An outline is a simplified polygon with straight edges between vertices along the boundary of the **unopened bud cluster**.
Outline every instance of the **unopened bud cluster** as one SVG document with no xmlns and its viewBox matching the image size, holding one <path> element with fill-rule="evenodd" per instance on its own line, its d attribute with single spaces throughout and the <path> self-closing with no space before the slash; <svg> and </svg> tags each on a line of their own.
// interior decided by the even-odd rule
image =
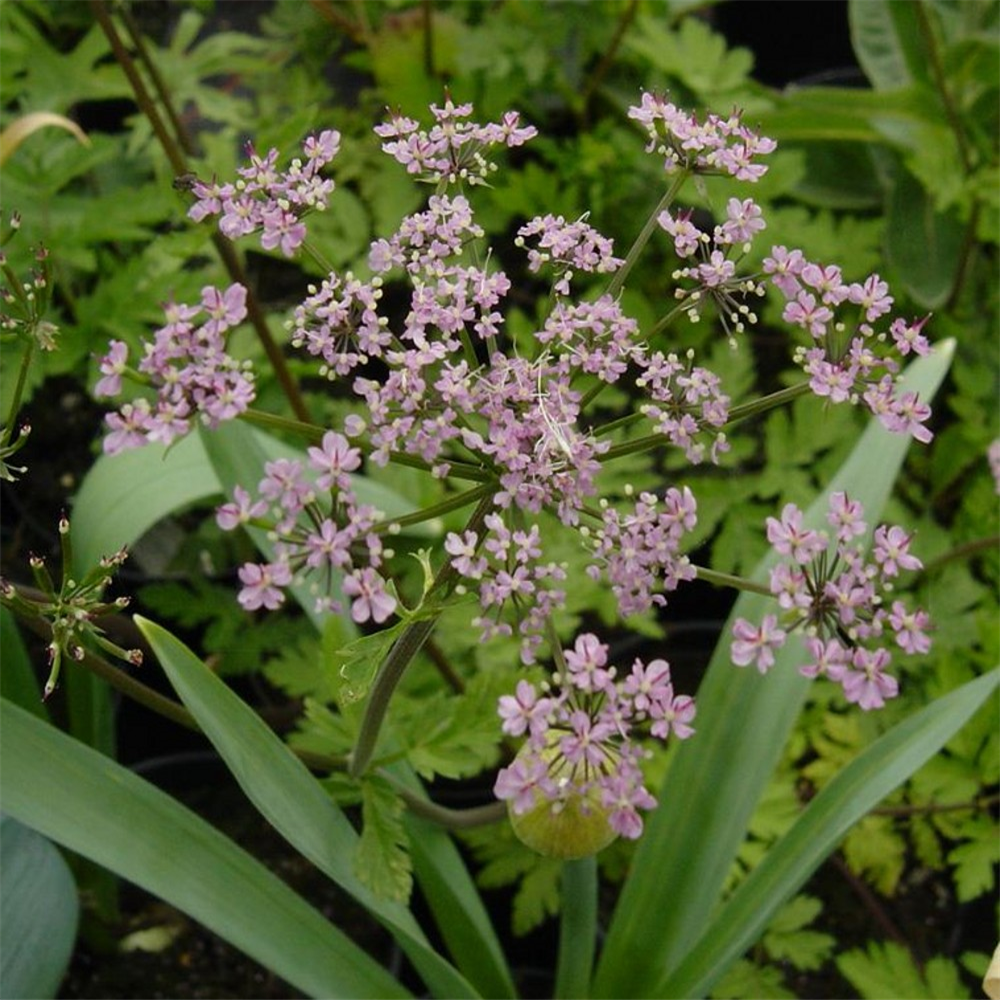
<svg viewBox="0 0 1000 1000">
<path fill-rule="evenodd" d="M 127 596 L 105 601 L 103 594 L 113 575 L 128 557 L 125 548 L 105 558 L 78 580 L 72 576 L 68 521 L 63 517 L 58 525 L 62 546 L 62 578 L 60 584 L 56 586 L 43 559 L 34 555 L 29 559 L 36 587 L 17 586 L 6 580 L 0 580 L 0 602 L 21 618 L 46 622 L 51 630 L 48 652 L 50 671 L 44 690 L 44 698 L 49 697 L 56 687 L 64 659 L 81 662 L 89 645 L 136 666 L 142 664 L 142 652 L 137 649 L 126 650 L 111 642 L 97 623 L 100 618 L 123 610 L 129 603 Z"/>
</svg>

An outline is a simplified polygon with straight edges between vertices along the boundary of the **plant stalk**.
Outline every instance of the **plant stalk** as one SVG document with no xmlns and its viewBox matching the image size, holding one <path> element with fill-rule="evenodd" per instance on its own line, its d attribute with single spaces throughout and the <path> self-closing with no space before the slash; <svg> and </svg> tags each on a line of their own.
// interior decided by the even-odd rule
<svg viewBox="0 0 1000 1000">
<path fill-rule="evenodd" d="M 645 246 L 648 242 L 657 225 L 657 218 L 673 201 L 689 175 L 688 170 L 681 170 L 673 180 L 669 188 L 660 200 L 648 218 L 643 228 L 631 247 L 622 266 L 613 276 L 605 293 L 613 298 L 619 293 L 627 277 Z"/>
<path fill-rule="evenodd" d="M 217 231 L 213 230 L 212 241 L 231 279 L 247 288 L 246 308 L 251 322 L 290 406 L 298 419 L 308 423 L 309 414 L 298 386 L 289 369 L 280 348 L 272 337 L 259 303 L 248 283 L 245 272 L 231 243 Z M 90 0 L 90 7 L 108 40 L 114 55 L 131 85 L 136 102 L 148 120 L 175 173 L 175 177 L 180 178 L 188 173 L 187 162 L 178 142 L 169 132 L 130 54 L 126 48 L 108 12 L 106 0 Z"/>
<path fill-rule="evenodd" d="M 589 997 L 596 942 L 598 880 L 596 856 L 591 856 L 577 860 L 564 862 L 562 870 L 560 932 L 554 996 L 558 1000 L 585 1000 Z"/>
<path fill-rule="evenodd" d="M 356 745 L 349 757 L 348 771 L 351 777 L 358 778 L 364 774 L 371 761 L 392 694 L 408 667 L 440 619 L 440 611 L 429 617 L 420 619 L 408 625 L 394 644 L 378 671 L 370 692 Z M 465 529 L 478 533 L 486 516 L 493 507 L 492 491 L 480 500 Z M 439 570 L 428 594 L 450 586 L 456 575 L 450 561 L 446 561 Z"/>
<path fill-rule="evenodd" d="M 734 588 L 738 590 L 754 593 L 767 597 L 773 597 L 772 593 L 767 586 L 745 578 L 712 570 L 705 567 L 694 565 L 697 574 L 697 578 L 711 584 L 718 586 Z"/>
</svg>

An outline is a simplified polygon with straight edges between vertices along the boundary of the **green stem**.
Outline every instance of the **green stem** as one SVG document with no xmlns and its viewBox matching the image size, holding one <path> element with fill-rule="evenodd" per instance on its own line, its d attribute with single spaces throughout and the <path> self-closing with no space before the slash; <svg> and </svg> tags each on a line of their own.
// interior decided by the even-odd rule
<svg viewBox="0 0 1000 1000">
<path fill-rule="evenodd" d="M 666 439 L 662 433 L 656 433 L 614 446 L 595 459 L 602 464 L 627 455 L 635 454 L 651 450 L 666 443 Z"/>
<path fill-rule="evenodd" d="M 622 288 L 627 277 L 658 224 L 657 219 L 660 213 L 670 206 L 689 175 L 688 170 L 683 170 L 676 175 L 667 191 L 660 200 L 648 218 L 643 228 L 630 249 L 623 265 L 613 276 L 607 290 L 606 294 L 612 297 L 616 296 Z"/>
<path fill-rule="evenodd" d="M 564 862 L 562 870 L 560 936 L 554 995 L 558 1000 L 584 1000 L 589 997 L 596 939 L 598 880 L 596 856 L 591 856 L 577 860 Z"/>
<path fill-rule="evenodd" d="M 745 578 L 720 572 L 703 567 L 694 565 L 697 574 L 697 578 L 713 585 L 734 588 L 738 590 L 754 593 L 768 597 L 774 596 L 767 586 Z"/>
<path fill-rule="evenodd" d="M 463 508 L 476 501 L 493 494 L 497 488 L 497 483 L 488 483 L 470 489 L 435 504 L 401 517 L 388 519 L 376 525 L 373 530 L 377 532 L 388 532 L 418 524 Z"/>
<path fill-rule="evenodd" d="M 332 274 L 334 270 L 333 266 L 324 256 L 310 241 L 306 240 L 301 246 L 302 251 L 308 256 L 312 258 L 317 265 L 327 274 Z"/>
<path fill-rule="evenodd" d="M 370 692 L 356 745 L 349 757 L 348 771 L 351 777 L 358 778 L 365 773 L 373 755 L 392 694 L 410 664 L 435 627 L 441 615 L 439 611 L 431 616 L 410 623 L 393 645 L 378 671 Z M 470 519 L 465 530 L 478 533 L 485 518 L 494 505 L 491 490 L 489 495 L 484 495 Z M 428 594 L 449 587 L 457 574 L 448 560 L 440 568 Z"/>
<path fill-rule="evenodd" d="M 396 779 L 385 769 L 379 768 L 378 775 L 388 782 L 404 801 L 408 809 L 415 815 L 448 829 L 466 829 L 498 822 L 507 815 L 506 803 L 501 802 L 493 802 L 483 806 L 461 809 L 455 809 L 442 806 L 422 797 Z"/>
<path fill-rule="evenodd" d="M 634 19 L 638 9 L 638 0 L 630 0 L 621 13 L 613 35 L 597 66 L 587 79 L 580 98 L 580 116 L 582 120 L 582 124 L 586 125 L 588 114 L 588 106 L 594 94 L 613 64 L 622 43 L 626 30 Z"/>
<path fill-rule="evenodd" d="M 11 439 L 29 369 L 33 357 L 35 342 L 33 338 L 28 340 L 21 361 L 15 385 L 7 423 L 0 434 L 0 448 L 5 447 Z"/>
<path fill-rule="evenodd" d="M 170 98 L 170 92 L 149 51 L 139 27 L 127 5 L 120 5 L 117 12 L 123 21 L 140 60 L 145 66 L 162 106 L 170 121 L 176 136 L 183 150 L 190 156 L 197 156 L 197 150 L 191 136 L 177 112 Z"/>
<path fill-rule="evenodd" d="M 265 412 L 251 408 L 240 414 L 239 419 L 252 425 L 272 430 L 285 431 L 305 438 L 310 441 L 320 443 L 327 429 L 312 423 Z"/>
<path fill-rule="evenodd" d="M 197 720 L 184 706 L 152 689 L 98 655 L 85 650 L 81 664 L 94 675 L 106 681 L 108 685 L 158 715 L 193 732 L 202 732 Z M 309 751 L 289 749 L 312 770 L 327 771 L 344 768 L 346 761 L 343 757 L 318 754 Z M 8 604 L 24 626 L 47 642 L 51 641 L 52 631 L 47 622 L 33 615 L 25 614 L 18 605 Z"/>
<path fill-rule="evenodd" d="M 809 382 L 802 382 L 732 408 L 724 426 L 728 427 L 737 422 L 781 406 L 807 394 L 810 390 Z"/>
<path fill-rule="evenodd" d="M 965 559 L 982 551 L 995 551 L 1000 543 L 1000 536 L 993 536 L 971 540 L 945 552 L 926 563 L 921 572 L 921 576 L 927 576 L 936 572 L 949 563 L 956 560 Z"/>
<path fill-rule="evenodd" d="M 922 37 L 928 58 L 927 63 L 943 104 L 946 118 L 955 137 L 966 176 L 970 175 L 972 168 L 972 156 L 963 121 L 954 97 L 949 89 L 947 76 L 942 61 L 937 39 L 926 8 L 926 3 L 919 0 L 914 6 L 918 29 Z"/>
<path fill-rule="evenodd" d="M 495 478 L 490 471 L 467 463 L 445 459 L 449 467 L 449 477 L 486 483 L 491 481 Z M 399 452 L 392 452 L 390 456 L 390 461 L 395 464 L 416 468 L 425 471 L 430 471 L 432 467 L 429 463 L 417 456 Z"/>
<path fill-rule="evenodd" d="M 280 348 L 272 337 L 260 305 L 250 286 L 241 263 L 231 243 L 215 229 L 212 234 L 212 241 L 231 279 L 247 288 L 246 306 L 249 319 L 273 369 L 276 377 L 295 415 L 304 422 L 308 422 L 309 414 L 296 381 L 291 374 Z M 134 61 L 125 46 L 108 12 L 106 0 L 90 0 L 90 7 L 107 38 L 115 58 L 127 77 L 137 104 L 149 122 L 178 179 L 188 173 L 188 167 L 183 150 L 168 130 L 151 95 L 147 89 Z"/>
<path fill-rule="evenodd" d="M 596 428 L 591 431 L 592 435 L 596 438 L 602 437 L 617 430 L 629 427 L 643 419 L 643 414 L 638 412 L 634 412 L 611 421 Z"/>
</svg>

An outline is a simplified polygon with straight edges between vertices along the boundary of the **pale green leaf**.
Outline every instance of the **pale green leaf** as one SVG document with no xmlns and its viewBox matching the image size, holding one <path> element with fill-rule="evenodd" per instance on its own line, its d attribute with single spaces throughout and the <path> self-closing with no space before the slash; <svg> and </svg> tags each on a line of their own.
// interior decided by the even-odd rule
<svg viewBox="0 0 1000 1000">
<path fill-rule="evenodd" d="M 886 816 L 867 816 L 858 823 L 845 839 L 843 846 L 844 857 L 852 871 L 861 876 L 882 894 L 888 896 L 892 895 L 905 866 L 906 842 L 894 826 L 892 819 Z"/>
<path fill-rule="evenodd" d="M 647 996 L 671 969 L 688 966 L 691 950 L 709 923 L 757 802 L 780 759 L 810 682 L 797 673 L 801 652 L 793 641 L 780 652 L 776 666 L 763 678 L 754 671 L 733 668 L 726 638 L 722 639 L 698 691 L 698 733 L 677 754 L 656 797 L 665 805 L 651 815 L 611 923 L 595 978 L 594 996 Z M 872 422 L 837 475 L 803 517 L 806 527 L 824 525 L 829 493 L 842 489 L 863 504 L 868 520 L 877 521 L 910 442 Z M 949 342 L 907 369 L 906 388 L 931 398 L 949 366 L 954 344 Z M 729 618 L 760 619 L 770 605 L 763 596 L 743 593 Z M 757 896 L 755 918 L 781 904 L 801 883 L 794 882 L 777 898 Z M 764 925 L 753 922 L 753 934 L 743 947 L 725 953 L 731 962 L 760 934 Z M 733 917 L 729 929 L 743 945 L 742 933 L 750 926 Z M 778 859 L 774 848 L 754 872 L 767 876 L 767 862 Z M 754 579 L 767 580 L 769 559 L 756 570 Z M 631 959 L 637 948 L 650 959 L 640 964 Z M 709 966 L 716 977 L 726 966 L 715 960 Z M 684 802 L 684 809 L 666 807 L 671 803 Z"/>
<path fill-rule="evenodd" d="M 956 964 L 945 959 L 935 958 L 926 964 L 924 975 L 920 973 L 908 951 L 896 942 L 877 943 L 872 941 L 865 952 L 859 949 L 847 952 L 836 960 L 837 968 L 855 986 L 863 1000 L 883 1000 L 886 996 L 903 1000 L 961 1000 L 970 995 L 961 980 Z"/>
<path fill-rule="evenodd" d="M 522 936 L 537 928 L 547 919 L 558 914 L 560 905 L 560 880 L 562 863 L 551 859 L 542 859 L 541 863 L 532 868 L 523 878 L 515 895 L 512 906 L 512 928 L 515 935 Z"/>
<path fill-rule="evenodd" d="M 79 912 L 78 892 L 73 877 L 62 855 L 48 839 L 9 816 L 0 816 L 0 879 L 4 888 L 0 898 L 0 924 L 3 928 L 3 947 L 0 951 L 0 996 L 7 998 L 28 997 L 34 998 L 55 997 L 70 960 L 76 936 Z"/>
<path fill-rule="evenodd" d="M 430 947 L 411 913 L 399 904 L 378 898 L 357 877 L 352 868 L 358 837 L 348 820 L 306 769 L 264 722 L 172 635 L 150 621 L 137 617 L 136 621 L 152 647 L 175 689 L 219 752 L 248 797 L 285 839 L 370 911 L 394 934 L 405 952 L 437 995 L 472 996 L 477 994 L 458 972 Z"/>
<path fill-rule="evenodd" d="M 4 780 L 0 789 L 0 804 L 5 812 L 66 847 L 94 861 L 180 909 L 306 993 L 318 997 L 384 997 L 409 995 L 397 981 L 263 866 L 225 836 L 159 790 L 106 757 L 4 701 L 0 705 L 0 742 L 4 764 Z"/>
<path fill-rule="evenodd" d="M 929 72 L 919 25 L 919 16 L 913 4 L 902 4 L 887 0 L 850 0 L 848 7 L 852 47 L 866 75 L 877 90 L 891 90 L 928 78 Z"/>
</svg>

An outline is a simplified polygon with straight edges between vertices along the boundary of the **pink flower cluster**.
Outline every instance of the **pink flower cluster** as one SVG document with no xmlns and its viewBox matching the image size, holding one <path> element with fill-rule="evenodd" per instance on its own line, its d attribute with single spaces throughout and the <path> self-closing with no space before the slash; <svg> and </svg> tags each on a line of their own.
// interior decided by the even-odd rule
<svg viewBox="0 0 1000 1000">
<path fill-rule="evenodd" d="M 769 613 L 758 627 L 742 618 L 735 621 L 731 656 L 737 666 L 755 665 L 763 674 L 775 663 L 775 652 L 783 646 L 789 632 L 800 627 L 806 631 L 805 645 L 811 659 L 799 672 L 810 677 L 824 675 L 841 684 L 847 700 L 866 710 L 880 707 L 899 692 L 897 680 L 886 672 L 893 656 L 883 643 L 889 637 L 908 655 L 924 654 L 930 649 L 929 616 L 922 610 L 911 611 L 898 599 L 887 608 L 884 597 L 901 571 L 921 569 L 921 561 L 909 551 L 911 538 L 901 527 L 881 525 L 873 533 L 871 561 L 866 560 L 863 538 L 867 532 L 861 504 L 840 491 L 831 495 L 828 519 L 835 535 L 803 527 L 801 511 L 792 503 L 785 505 L 780 519 L 767 518 L 767 536 L 777 553 L 787 558 L 771 570 L 770 589 L 783 611 L 780 628 L 778 616 Z"/>
<path fill-rule="evenodd" d="M 570 294 L 570 283 L 576 271 L 605 274 L 615 272 L 624 261 L 613 256 L 613 242 L 601 234 L 585 221 L 587 216 L 568 224 L 564 217 L 548 214 L 535 218 L 519 229 L 515 244 L 525 247 L 527 238 L 537 238 L 537 247 L 528 251 L 529 271 L 538 273 L 544 265 L 553 264 L 557 278 L 552 290 L 556 295 L 565 296 Z"/>
<path fill-rule="evenodd" d="M 628 116 L 643 125 L 650 137 L 645 151 L 663 156 L 665 171 L 670 174 L 683 170 L 699 173 L 724 173 L 743 181 L 756 182 L 766 173 L 767 166 L 754 162 L 755 158 L 773 152 L 776 147 L 774 140 L 759 135 L 744 125 L 736 112 L 725 118 L 709 113 L 702 122 L 693 114 L 682 110 L 659 96 L 647 92 L 642 95 L 641 104 L 629 108 Z"/>
<path fill-rule="evenodd" d="M 721 455 L 730 449 L 726 434 L 721 429 L 712 434 L 711 428 L 721 428 L 728 420 L 730 399 L 722 391 L 719 377 L 707 369 L 693 365 L 691 352 L 684 363 L 674 354 L 655 353 L 642 361 L 643 373 L 635 380 L 638 386 L 646 390 L 653 403 L 640 405 L 640 410 L 671 443 L 683 449 L 686 457 L 695 465 L 704 461 L 707 449 L 711 461 L 717 464 Z"/>
<path fill-rule="evenodd" d="M 680 741 L 692 735 L 696 708 L 692 698 L 674 693 L 668 661 L 655 659 L 646 664 L 637 659 L 628 675 L 619 679 L 615 668 L 608 665 L 608 647 L 590 633 L 578 636 L 573 648 L 562 651 L 565 669 L 539 688 L 522 679 L 513 694 L 500 697 L 498 708 L 505 734 L 515 737 L 527 735 L 530 751 L 499 772 L 493 791 L 500 800 L 510 800 L 515 814 L 522 814 L 546 801 L 556 813 L 569 798 L 586 798 L 595 791 L 601 807 L 608 810 L 610 826 L 623 838 L 639 838 L 644 825 L 638 810 L 652 810 L 657 802 L 645 787 L 640 762 L 650 754 L 636 740 L 643 731 L 665 742 L 671 734 Z"/>
<path fill-rule="evenodd" d="M 384 554 L 380 535 L 374 529 L 380 516 L 373 506 L 358 503 L 349 475 L 361 466 L 361 453 L 344 435 L 329 430 L 319 446 L 308 449 L 308 470 L 299 460 L 279 459 L 267 463 L 258 487 L 259 499 L 255 500 L 240 486 L 234 492 L 234 501 L 219 508 L 216 520 L 225 531 L 247 524 L 266 528 L 275 540 L 273 560 L 263 564 L 247 563 L 238 572 L 243 586 L 237 599 L 246 610 L 275 609 L 284 602 L 283 588 L 314 574 L 323 578 L 322 593 L 329 593 L 334 573 L 345 575 L 340 589 L 351 601 L 351 618 L 360 625 L 370 620 L 380 625 L 392 615 L 397 605 L 379 572 Z M 319 596 L 316 607 L 340 611 L 340 602 Z"/>
<path fill-rule="evenodd" d="M 698 321 L 702 304 L 706 298 L 715 306 L 723 326 L 733 343 L 735 334 L 744 332 L 747 323 L 753 324 L 758 321 L 745 300 L 760 293 L 753 280 L 738 273 L 737 268 L 741 260 L 750 250 L 754 237 L 766 227 L 760 208 L 752 199 L 738 199 L 734 197 L 728 200 L 725 221 L 715 226 L 711 235 L 701 230 L 691 221 L 692 210 L 675 213 L 665 210 L 657 218 L 658 223 L 673 239 L 675 251 L 682 259 L 696 258 L 701 261 L 675 270 L 672 275 L 675 281 L 691 281 L 691 286 L 678 285 L 675 296 L 692 322 Z"/>
<path fill-rule="evenodd" d="M 809 333 L 811 346 L 797 348 L 795 359 L 809 376 L 813 393 L 832 402 L 864 403 L 889 431 L 910 434 L 917 440 L 927 444 L 934 436 L 925 425 L 932 412 L 912 391 L 897 395 L 899 364 L 888 352 L 893 348 L 900 356 L 929 354 L 930 346 L 922 331 L 928 317 L 908 323 L 900 317 L 891 321 L 887 334 L 872 325 L 889 312 L 894 301 L 886 284 L 877 274 L 871 274 L 862 282 L 846 282 L 839 267 L 808 262 L 799 250 L 776 246 L 764 261 L 764 271 L 786 300 L 783 319 Z"/>
<path fill-rule="evenodd" d="M 262 159 L 248 143 L 249 166 L 239 169 L 240 180 L 233 184 L 195 182 L 192 187 L 197 200 L 188 213 L 190 218 L 200 221 L 209 216 L 219 216 L 219 230 L 227 237 L 233 240 L 260 230 L 262 248 L 269 250 L 279 249 L 290 258 L 305 240 L 306 228 L 301 219 L 308 211 L 325 209 L 335 186 L 333 181 L 322 177 L 322 170 L 339 152 L 340 132 L 325 129 L 317 136 L 310 136 L 303 145 L 303 157 L 293 159 L 286 171 L 277 170 L 278 150 L 273 148 Z"/>
<path fill-rule="evenodd" d="M 680 490 L 670 487 L 661 501 L 655 494 L 643 492 L 630 513 L 624 514 L 609 506 L 605 507 L 602 526 L 594 533 L 594 554 L 597 561 L 587 569 L 594 580 L 605 574 L 611 584 L 622 615 L 640 613 L 655 605 L 666 605 L 666 599 L 661 591 L 674 591 L 681 581 L 694 579 L 695 571 L 687 557 L 680 555 L 679 548 L 684 534 L 695 527 L 697 506 L 695 498 L 688 486 Z"/>
<path fill-rule="evenodd" d="M 389 122 L 375 127 L 376 134 L 387 141 L 382 146 L 384 151 L 422 180 L 434 182 L 481 184 L 497 167 L 484 156 L 484 151 L 499 144 L 510 148 L 519 146 L 538 135 L 534 127 L 521 125 L 518 113 L 511 111 L 504 114 L 501 122 L 481 124 L 469 121 L 473 108 L 469 103 L 455 105 L 448 97 L 443 107 L 429 106 L 436 123 L 425 131 L 416 120 L 395 114 Z"/>
<path fill-rule="evenodd" d="M 201 304 L 194 306 L 172 303 L 165 306 L 167 323 L 155 332 L 153 342 L 147 344 L 137 369 L 157 391 L 153 402 L 141 397 L 105 417 L 110 433 L 104 438 L 104 451 L 113 454 L 151 442 L 167 444 L 189 432 L 195 414 L 212 427 L 245 411 L 254 398 L 253 376 L 246 366 L 229 356 L 225 350 L 225 333 L 246 317 L 246 288 L 235 283 L 223 292 L 209 285 L 203 289 Z M 128 370 L 128 347 L 123 341 L 111 341 L 109 352 L 100 362 L 102 377 L 94 388 L 97 397 L 113 397 L 121 394 L 123 374 Z"/>
<path fill-rule="evenodd" d="M 533 663 L 550 615 L 565 603 L 565 591 L 559 586 L 566 578 L 565 568 L 553 562 L 542 562 L 541 531 L 536 523 L 527 531 L 509 529 L 500 515 L 493 513 L 484 519 L 487 530 L 481 538 L 476 532 L 449 533 L 444 544 L 452 566 L 463 579 L 477 585 L 483 614 L 473 619 L 473 625 L 481 629 L 483 641 L 497 635 L 511 636 L 514 629 L 502 619 L 508 608 L 518 622 L 518 632 L 521 637 L 521 660 L 527 664 Z"/>
</svg>

